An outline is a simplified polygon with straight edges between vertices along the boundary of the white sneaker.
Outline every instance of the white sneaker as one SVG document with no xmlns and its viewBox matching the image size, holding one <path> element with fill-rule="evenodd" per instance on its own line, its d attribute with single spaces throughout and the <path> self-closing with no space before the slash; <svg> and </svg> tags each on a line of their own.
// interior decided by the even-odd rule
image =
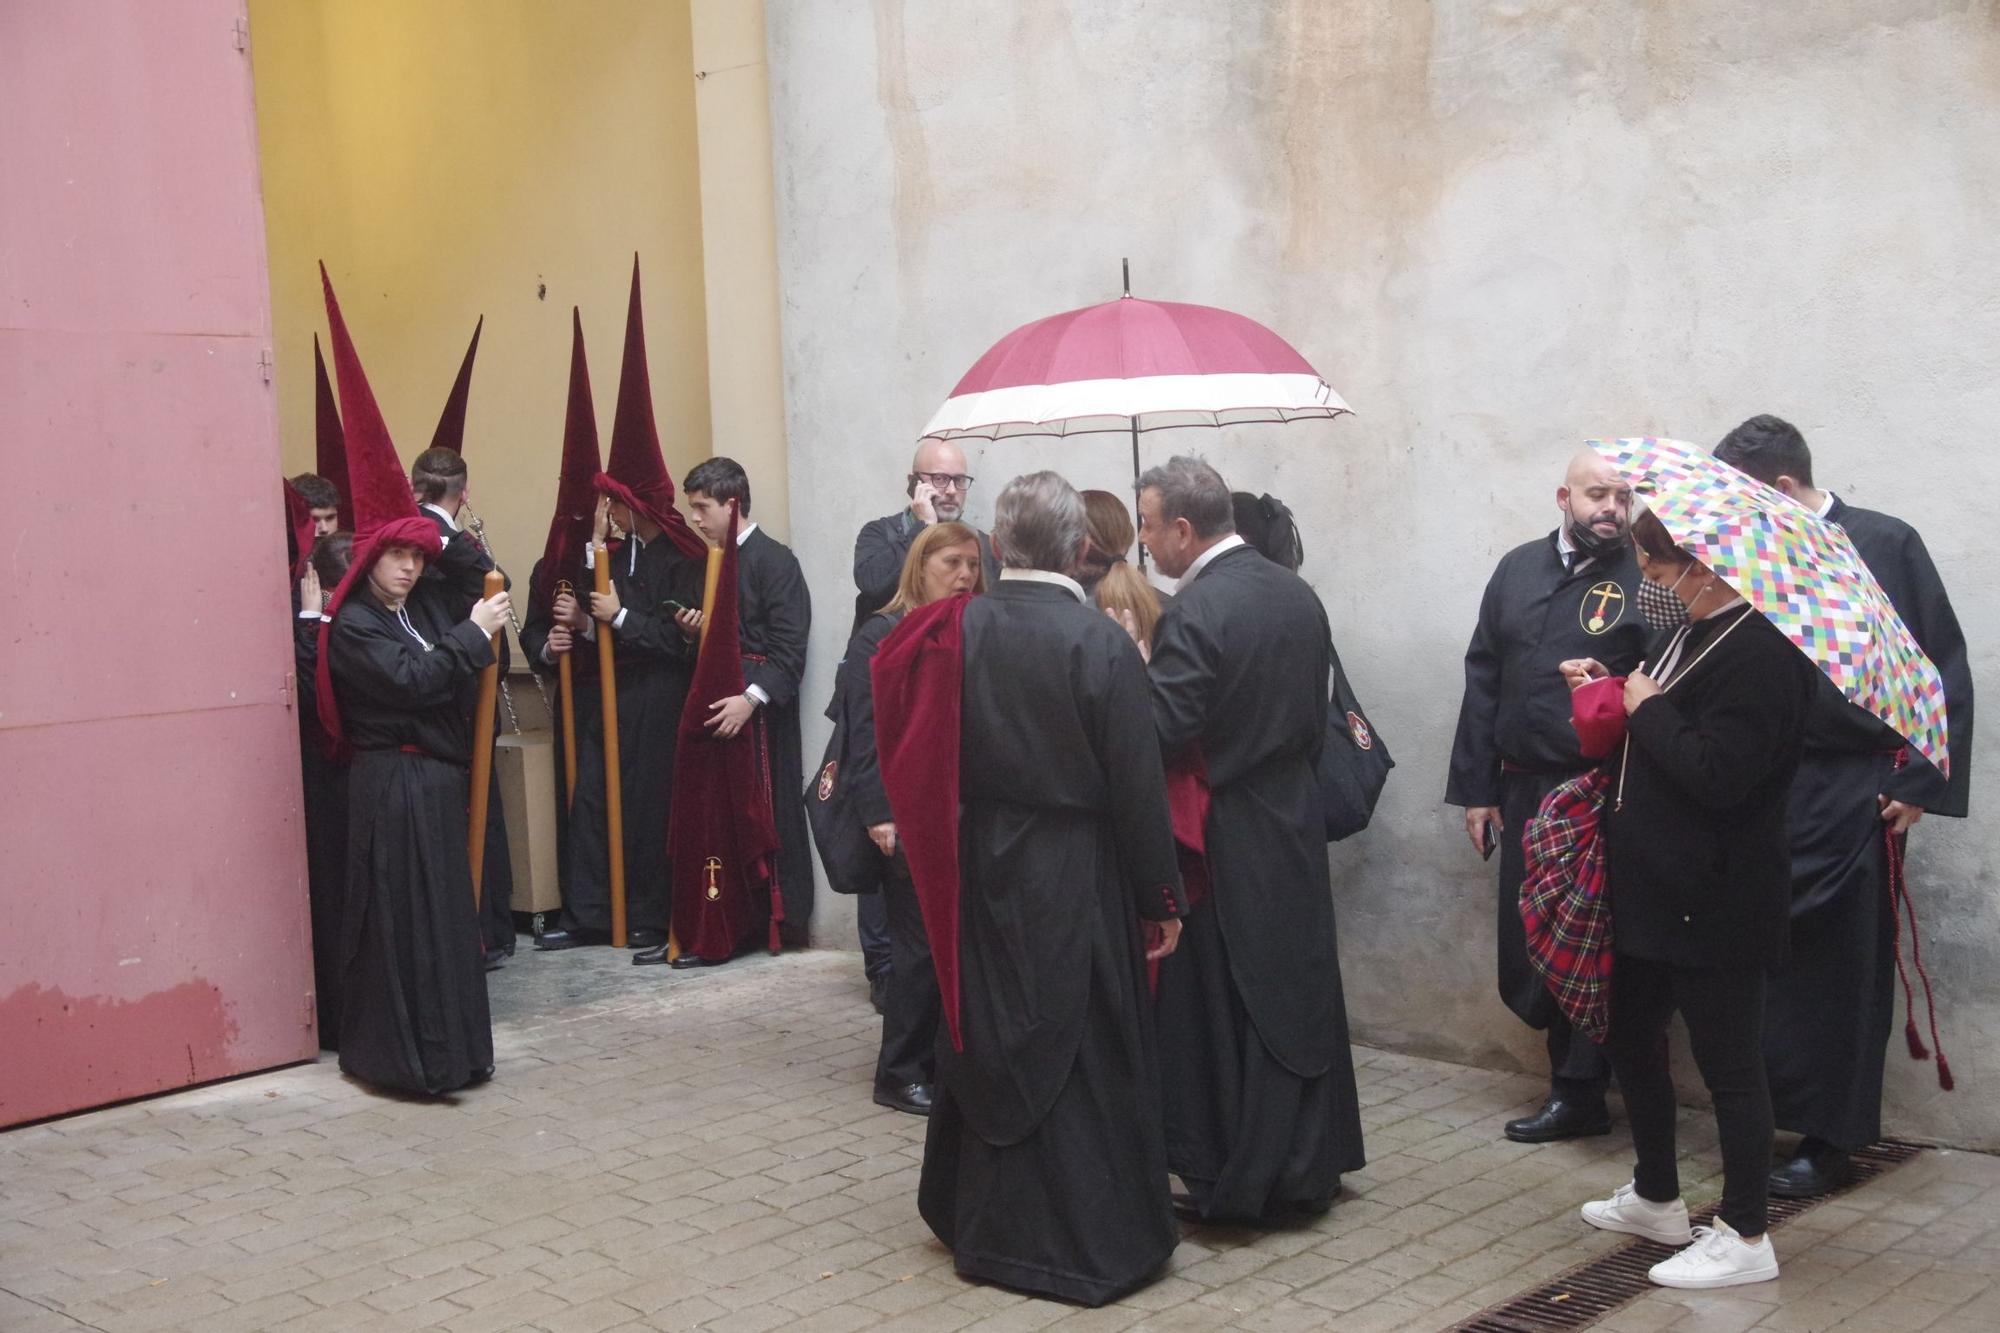
<svg viewBox="0 0 2000 1333">
<path fill-rule="evenodd" d="M 1581 1209 L 1581 1217 L 1590 1225 L 1608 1231 L 1638 1235 L 1669 1246 L 1686 1246 L 1692 1238 L 1687 1209 L 1679 1197 L 1670 1203 L 1656 1203 L 1638 1196 L 1633 1184 L 1628 1182 L 1617 1189 L 1608 1200 L 1586 1202 Z"/>
<path fill-rule="evenodd" d="M 1648 1275 L 1656 1285 L 1686 1289 L 1708 1289 L 1770 1281 L 1780 1276 L 1775 1250 L 1766 1234 L 1753 1242 L 1746 1241 L 1719 1217 L 1713 1227 L 1695 1228 L 1693 1243 L 1679 1254 L 1654 1266 Z"/>
</svg>

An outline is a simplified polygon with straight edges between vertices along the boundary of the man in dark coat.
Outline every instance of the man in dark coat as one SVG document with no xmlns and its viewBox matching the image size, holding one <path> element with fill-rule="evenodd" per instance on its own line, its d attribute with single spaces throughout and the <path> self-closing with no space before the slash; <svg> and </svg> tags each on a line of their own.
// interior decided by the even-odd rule
<svg viewBox="0 0 2000 1333">
<path fill-rule="evenodd" d="M 1139 535 L 1162 572 L 1180 581 L 1153 634 L 1150 670 L 1157 734 L 1167 764 L 1203 763 L 1211 798 L 1204 838 L 1210 897 L 1190 914 L 1181 948 L 1159 970 L 1159 1016 L 1169 1161 L 1188 1189 L 1176 1206 L 1203 1218 L 1267 1222 L 1327 1208 L 1344 1173 L 1366 1164 L 1341 982 L 1323 817 L 1315 766 L 1326 732 L 1332 640 L 1325 612 L 1312 588 L 1234 534 L 1230 490 L 1204 461 L 1179 456 L 1141 478 Z"/>
<path fill-rule="evenodd" d="M 712 543 L 727 541 L 732 515 L 736 515 L 738 626 L 745 689 L 742 694 L 709 701 L 709 728 L 725 739 L 752 725 L 763 728 L 762 747 L 778 847 L 774 868 L 783 911 L 778 938 L 792 946 L 805 945 L 814 892 L 809 838 L 802 801 L 803 770 L 798 691 L 803 674 L 811 618 L 810 597 L 799 563 L 790 548 L 772 538 L 750 517 L 752 503 L 748 475 L 736 461 L 718 455 L 689 471 L 682 484 L 693 524 Z M 689 951 L 672 961 L 675 967 L 701 967 L 724 961 Z M 760 900 L 761 916 L 751 936 L 761 939 L 767 934 L 769 902 Z M 687 615 L 682 628 L 699 627 L 699 618 Z M 636 958 L 640 962 L 666 961 L 664 954 Z"/>
<path fill-rule="evenodd" d="M 497 567 L 479 535 L 461 521 L 466 517 L 468 469 L 459 451 L 436 446 L 419 455 L 411 471 L 412 492 L 421 513 L 435 524 L 448 553 L 465 564 L 469 577 L 482 577 Z M 496 968 L 516 950 L 513 918 L 511 860 L 502 804 L 496 791 L 489 796 L 481 889 L 481 933 L 487 968 Z M 510 661 L 504 633 L 499 642 L 500 673 L 504 679 Z M 424 580 L 434 582 L 445 577 L 441 564 L 426 568 Z"/>
<path fill-rule="evenodd" d="M 1482 856 L 1498 851 L 1497 933 L 1499 996 L 1517 1018 L 1546 1033 L 1551 1091 L 1536 1114 L 1508 1122 L 1502 1132 L 1516 1142 L 1548 1142 L 1610 1131 L 1605 1095 L 1611 1068 L 1600 1046 L 1576 1035 L 1529 961 L 1518 902 L 1525 868 L 1521 837 L 1526 823 L 1553 788 L 1589 767 L 1571 722 L 1569 692 L 1556 668 L 1565 659 L 1595 658 L 1615 675 L 1630 672 L 1643 657 L 1649 630 L 1635 607 L 1639 575 L 1629 540 L 1632 492 L 1611 466 L 1587 448 L 1573 457 L 1555 499 L 1563 518 L 1555 532 L 1515 548 L 1503 557 L 1487 585 L 1464 664 L 1465 686 L 1444 800 L 1466 808 L 1466 833 Z"/>
<path fill-rule="evenodd" d="M 947 439 L 926 439 L 918 446 L 905 481 L 909 505 L 892 514 L 867 522 L 856 536 L 853 557 L 853 577 L 857 592 L 851 640 L 870 617 L 893 599 L 905 560 L 918 532 L 936 522 L 963 521 L 966 501 L 972 481 L 962 449 Z M 857 928 L 873 1002 L 879 1013 L 884 1008 L 888 975 L 892 966 L 891 939 L 884 896 L 878 893 L 856 896 Z M 987 535 L 979 534 L 986 586 L 992 587 L 1000 573 Z"/>
<path fill-rule="evenodd" d="M 1828 1192 L 1842 1181 L 1849 1152 L 1878 1140 L 1885 1051 L 1893 1027 L 1896 925 L 1887 887 L 1892 839 L 1899 859 L 1903 835 L 1926 813 L 1966 816 L 1972 755 L 1974 698 L 1965 642 L 1938 572 L 1917 532 L 1901 519 L 1852 506 L 1814 485 L 1811 452 L 1795 426 L 1764 414 L 1740 424 L 1715 449 L 1718 457 L 1841 526 L 1944 681 L 1951 769 L 1948 779 L 1889 730 L 1823 679 L 1806 722 L 1805 753 L 1791 792 L 1789 823 L 1792 877 L 1790 962 L 1771 976 L 1764 1049 L 1777 1125 L 1803 1135 L 1794 1157 L 1773 1172 L 1770 1190 L 1784 1198 Z"/>
<path fill-rule="evenodd" d="M 1178 1243 L 1168 1196 L 1144 962 L 1175 947 L 1183 906 L 1160 755 L 1154 739 L 1144 663 L 1124 632 L 1086 604 L 1072 571 L 1084 545 L 1083 501 L 1065 480 L 1044 471 L 1011 482 L 996 505 L 995 545 L 1009 566 L 985 597 L 944 599 L 910 613 L 874 660 L 882 773 L 934 946 L 948 1039 L 943 1040 L 917 1204 L 963 1275 L 1094 1306 L 1115 1299 L 1157 1275 Z"/>
</svg>

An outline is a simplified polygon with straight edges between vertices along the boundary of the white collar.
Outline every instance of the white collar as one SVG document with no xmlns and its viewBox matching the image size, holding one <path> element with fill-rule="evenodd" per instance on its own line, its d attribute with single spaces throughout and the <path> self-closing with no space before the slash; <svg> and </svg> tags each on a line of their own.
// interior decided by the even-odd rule
<svg viewBox="0 0 2000 1333">
<path fill-rule="evenodd" d="M 738 529 L 735 543 L 740 547 L 749 536 L 757 530 L 758 524 L 754 521 Z"/>
<path fill-rule="evenodd" d="M 1240 534 L 1231 533 L 1206 550 L 1192 562 L 1181 578 L 1176 583 L 1176 590 L 1187 588 L 1215 558 L 1228 551 L 1247 544 Z"/>
<path fill-rule="evenodd" d="M 1558 553 L 1564 558 L 1566 566 L 1571 563 L 1569 558 L 1577 553 L 1578 549 L 1568 535 L 1566 522 L 1559 525 L 1557 532 L 1557 545 Z"/>
<path fill-rule="evenodd" d="M 1836 495 L 1829 490 L 1824 492 L 1822 501 L 1815 511 L 1820 518 L 1827 518 L 1836 500 Z"/>
<path fill-rule="evenodd" d="M 1004 568 L 1000 574 L 1001 581 L 1022 581 L 1049 584 L 1059 586 L 1067 590 L 1080 602 L 1087 602 L 1086 594 L 1079 583 L 1066 575 L 1050 571 L 1022 568 Z"/>
<path fill-rule="evenodd" d="M 433 503 L 426 503 L 421 507 L 438 516 L 446 525 L 450 532 L 456 533 L 461 529 L 450 513 L 441 506 Z"/>
</svg>

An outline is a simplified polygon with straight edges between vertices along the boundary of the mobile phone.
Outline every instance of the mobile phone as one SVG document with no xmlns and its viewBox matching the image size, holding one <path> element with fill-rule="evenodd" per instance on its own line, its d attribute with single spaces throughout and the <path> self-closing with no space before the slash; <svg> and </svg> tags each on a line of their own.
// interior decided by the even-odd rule
<svg viewBox="0 0 2000 1333">
<path fill-rule="evenodd" d="M 1484 827 L 1483 845 L 1481 850 L 1482 860 L 1490 860 L 1497 847 L 1497 840 L 1492 822 L 1488 822 Z"/>
<path fill-rule="evenodd" d="M 672 598 L 663 599 L 663 605 L 671 611 L 678 613 L 689 611 L 693 609 Z"/>
</svg>

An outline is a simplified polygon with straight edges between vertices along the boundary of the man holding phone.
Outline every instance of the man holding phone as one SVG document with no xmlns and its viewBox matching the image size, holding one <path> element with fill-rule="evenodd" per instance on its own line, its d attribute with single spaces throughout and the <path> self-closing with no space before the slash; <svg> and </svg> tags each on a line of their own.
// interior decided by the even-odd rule
<svg viewBox="0 0 2000 1333">
<path fill-rule="evenodd" d="M 1555 497 L 1564 519 L 1555 531 L 1505 554 L 1486 587 L 1475 631 L 1465 657 L 1465 686 L 1445 799 L 1465 809 L 1465 831 L 1475 850 L 1489 859 L 1498 851 L 1498 978 L 1501 997 L 1515 1015 L 1546 1034 L 1551 1071 L 1550 1094 L 1537 1113 L 1505 1124 L 1505 1137 L 1518 1142 L 1545 1142 L 1607 1133 L 1611 1127 L 1604 1096 L 1611 1072 L 1601 1047 L 1574 1033 L 1528 958 L 1518 899 L 1525 868 L 1521 837 L 1525 823 L 1555 786 L 1589 767 L 1570 721 L 1569 691 L 1556 666 L 1567 658 L 1596 658 L 1613 674 L 1629 673 L 1643 656 L 1650 632 L 1637 610 L 1638 569 L 1630 544 L 1631 489 L 1611 466 L 1587 448 L 1575 456 Z"/>
</svg>

